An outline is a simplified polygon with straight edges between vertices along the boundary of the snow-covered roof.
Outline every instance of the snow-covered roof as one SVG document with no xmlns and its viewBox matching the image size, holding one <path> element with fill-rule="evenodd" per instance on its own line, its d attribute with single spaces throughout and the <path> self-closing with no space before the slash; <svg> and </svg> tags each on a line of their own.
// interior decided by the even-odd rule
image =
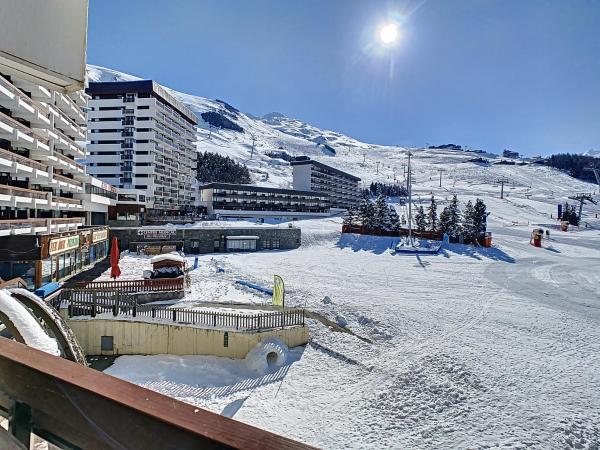
<svg viewBox="0 0 600 450">
<path fill-rule="evenodd" d="M 184 263 L 185 262 L 184 258 L 177 253 L 173 252 L 165 254 L 163 254 L 154 256 L 151 260 L 152 265 L 153 264 L 158 262 L 167 261 L 171 261 L 180 263 Z"/>
</svg>

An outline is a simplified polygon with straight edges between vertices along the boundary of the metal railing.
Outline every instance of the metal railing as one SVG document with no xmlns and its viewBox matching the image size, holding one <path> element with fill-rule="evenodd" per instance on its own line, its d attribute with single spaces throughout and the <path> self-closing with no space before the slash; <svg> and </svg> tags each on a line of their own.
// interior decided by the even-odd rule
<svg viewBox="0 0 600 450">
<path fill-rule="evenodd" d="M 305 309 L 290 309 L 279 311 L 252 313 L 206 311 L 178 308 L 172 308 L 150 304 L 142 305 L 135 303 L 134 294 L 118 291 L 76 290 L 64 289 L 54 305 L 67 306 L 69 317 L 87 316 L 95 317 L 99 314 L 111 313 L 113 317 L 142 317 L 152 320 L 165 320 L 180 324 L 198 325 L 202 327 L 231 329 L 231 330 L 254 331 L 304 325 L 305 321 Z"/>
</svg>

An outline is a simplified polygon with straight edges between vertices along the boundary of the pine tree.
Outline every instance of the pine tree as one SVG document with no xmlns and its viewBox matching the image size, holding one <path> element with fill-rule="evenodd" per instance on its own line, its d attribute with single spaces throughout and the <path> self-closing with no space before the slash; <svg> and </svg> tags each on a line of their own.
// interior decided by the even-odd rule
<svg viewBox="0 0 600 450">
<path fill-rule="evenodd" d="M 387 216 L 388 228 L 386 228 L 386 230 L 391 231 L 399 231 L 401 227 L 400 220 L 400 219 L 395 208 L 391 205 L 389 205 L 388 215 Z"/>
<path fill-rule="evenodd" d="M 389 211 L 387 204 L 386 198 L 384 195 L 380 194 L 377 198 L 374 205 L 374 227 L 378 229 L 384 229 L 384 225 Z"/>
<path fill-rule="evenodd" d="M 427 220 L 423 206 L 421 204 L 417 210 L 417 212 L 415 216 L 415 221 L 417 229 L 417 231 L 422 232 L 426 231 L 427 225 Z"/>
<path fill-rule="evenodd" d="M 373 203 L 367 199 L 363 199 L 360 204 L 358 210 L 358 216 L 362 226 L 366 228 L 374 228 L 375 220 L 375 209 Z"/>
<path fill-rule="evenodd" d="M 463 220 L 462 227 L 465 243 L 473 243 L 476 241 L 478 233 L 476 225 L 475 209 L 470 199 L 466 204 L 463 213 Z"/>
<path fill-rule="evenodd" d="M 434 196 L 432 195 L 430 204 L 427 211 L 427 224 L 430 231 L 436 231 L 438 227 L 437 204 Z"/>
<path fill-rule="evenodd" d="M 447 234 L 452 239 L 457 239 L 461 232 L 461 228 L 460 211 L 458 205 L 458 200 L 456 195 L 454 195 L 449 205 L 445 207 L 440 215 L 439 222 L 439 228 L 441 232 Z"/>
<path fill-rule="evenodd" d="M 474 236 L 476 240 L 484 236 L 487 229 L 487 216 L 486 205 L 481 199 L 477 198 L 475 204 L 473 208 L 473 224 L 475 236 Z"/>
<path fill-rule="evenodd" d="M 352 227 L 353 226 L 357 224 L 358 219 L 357 215 L 357 211 L 355 207 L 350 207 L 346 212 L 343 219 L 343 225 Z"/>
</svg>

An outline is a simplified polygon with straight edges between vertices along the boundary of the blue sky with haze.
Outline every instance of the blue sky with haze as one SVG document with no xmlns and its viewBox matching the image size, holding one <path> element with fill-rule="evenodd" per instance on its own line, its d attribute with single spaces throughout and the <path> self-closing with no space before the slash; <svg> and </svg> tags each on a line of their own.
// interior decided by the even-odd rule
<svg viewBox="0 0 600 450">
<path fill-rule="evenodd" d="M 225 100 L 242 110 L 259 116 L 274 111 L 372 143 L 410 145 L 456 143 L 498 152 L 507 147 L 531 155 L 563 151 L 580 152 L 600 147 L 600 0 L 451 0 L 407 1 L 351 0 L 170 0 L 90 0 L 87 62 L 155 80 L 178 91 Z M 379 26 L 391 20 L 399 22 L 400 40 L 390 48 L 383 47 L 376 37 Z"/>
</svg>

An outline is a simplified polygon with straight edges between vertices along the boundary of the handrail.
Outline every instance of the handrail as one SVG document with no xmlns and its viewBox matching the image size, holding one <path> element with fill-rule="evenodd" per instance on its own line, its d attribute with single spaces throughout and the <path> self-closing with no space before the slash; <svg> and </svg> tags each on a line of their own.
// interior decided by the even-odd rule
<svg viewBox="0 0 600 450">
<path fill-rule="evenodd" d="M 12 228 L 16 226 L 23 225 L 24 227 L 33 225 L 36 226 L 45 226 L 48 219 L 30 218 L 32 219 L 15 219 L 3 220 L 5 219 L 0 220 L 0 229 L 5 229 Z"/>
<path fill-rule="evenodd" d="M 93 448 L 139 448 L 150 450 L 169 448 L 213 448 L 256 449 L 300 449 L 309 447 L 298 442 L 183 402 L 84 366 L 4 338 L 0 338 L 0 408 L 13 411 L 9 418 L 10 426 L 23 441 L 29 442 L 32 431 L 60 447 Z"/>
<path fill-rule="evenodd" d="M 80 282 L 75 283 L 75 286 L 79 289 L 98 289 L 102 290 L 117 289 L 122 292 L 143 292 L 166 291 L 176 291 L 184 289 L 184 280 L 182 276 L 181 278 L 165 279 L 156 279 L 124 280 L 115 280 Z"/>
<path fill-rule="evenodd" d="M 74 121 L 63 111 L 59 108 L 54 105 L 49 105 L 47 106 L 51 109 L 57 110 L 55 111 L 68 122 L 72 125 L 76 127 L 79 131 L 84 132 L 80 129 L 83 128 Z"/>
<path fill-rule="evenodd" d="M 0 185 L 0 194 L 3 194 L 15 196 L 21 196 L 30 198 L 47 199 L 49 192 L 39 191 L 23 188 L 5 185 Z"/>
<path fill-rule="evenodd" d="M 52 199 L 53 202 L 60 202 L 69 204 L 82 205 L 81 200 L 74 199 L 57 196 L 53 196 Z"/>
<path fill-rule="evenodd" d="M 10 160 L 14 162 L 19 162 L 25 165 L 41 170 L 48 172 L 49 170 L 49 166 L 41 163 L 30 158 L 23 156 L 17 154 L 6 149 L 0 148 L 0 156 Z"/>
<path fill-rule="evenodd" d="M 73 184 L 80 187 L 83 187 L 83 183 L 81 182 L 56 173 L 54 173 L 53 176 L 56 180 L 56 178 L 65 182 Z"/>
<path fill-rule="evenodd" d="M 17 96 L 23 100 L 30 106 L 37 110 L 47 117 L 49 117 L 50 112 L 48 108 L 44 105 L 39 102 L 34 101 L 23 92 L 7 80 L 7 79 L 0 75 L 0 84 Z"/>
<path fill-rule="evenodd" d="M 75 217 L 73 218 L 56 218 L 44 219 L 47 220 L 51 220 L 51 223 L 56 224 L 78 224 L 84 222 L 84 218 L 82 217 Z"/>
<path fill-rule="evenodd" d="M 18 129 L 29 136 L 49 146 L 49 140 L 41 136 L 35 132 L 31 129 L 22 124 L 13 118 L 5 114 L 0 112 L 0 120 L 5 120 L 9 122 L 13 127 Z"/>
<path fill-rule="evenodd" d="M 67 163 L 72 164 L 78 168 L 83 171 L 85 171 L 85 167 L 82 165 L 62 154 L 56 151 L 54 151 L 53 155 L 59 159 Z"/>
</svg>

